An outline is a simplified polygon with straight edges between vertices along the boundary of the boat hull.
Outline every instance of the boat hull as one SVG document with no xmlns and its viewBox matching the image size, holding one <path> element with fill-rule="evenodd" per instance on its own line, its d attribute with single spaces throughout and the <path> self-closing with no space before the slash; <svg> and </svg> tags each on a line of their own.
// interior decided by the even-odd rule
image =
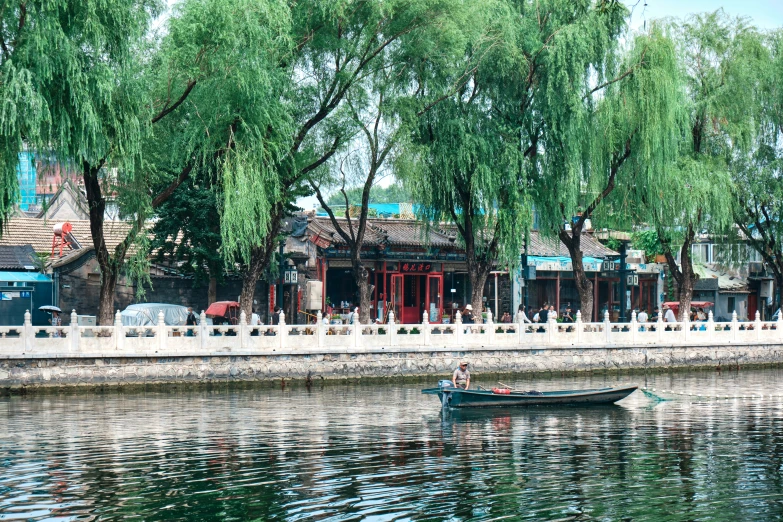
<svg viewBox="0 0 783 522">
<path fill-rule="evenodd" d="M 452 388 L 435 388 L 422 390 L 422 394 L 438 394 L 444 407 L 465 408 L 521 407 L 555 405 L 560 406 L 578 406 L 608 404 L 612 404 L 625 398 L 638 389 L 638 385 L 628 385 L 626 386 L 613 387 L 585 390 L 574 390 L 547 392 L 543 392 L 539 395 L 520 392 L 513 392 L 509 394 L 496 394 L 490 391 L 478 390 L 464 390 Z"/>
</svg>

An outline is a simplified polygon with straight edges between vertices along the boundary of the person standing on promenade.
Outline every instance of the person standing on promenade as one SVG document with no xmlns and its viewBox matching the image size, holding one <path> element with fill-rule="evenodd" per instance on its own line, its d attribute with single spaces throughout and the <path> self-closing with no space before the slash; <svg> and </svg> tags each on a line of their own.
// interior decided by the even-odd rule
<svg viewBox="0 0 783 522">
<path fill-rule="evenodd" d="M 525 309 L 524 304 L 520 304 L 518 308 L 518 314 L 521 313 L 522 317 L 523 323 L 532 323 L 532 322 L 528 317 L 525 311 Z"/>
<path fill-rule="evenodd" d="M 470 373 L 467 368 L 468 364 L 467 361 L 460 361 L 458 368 L 454 372 L 452 378 L 452 383 L 455 387 L 467 390 L 470 384 Z"/>
<path fill-rule="evenodd" d="M 677 322 L 674 313 L 670 307 L 665 305 L 664 308 L 664 321 L 668 323 L 673 323 Z"/>
<path fill-rule="evenodd" d="M 186 319 L 186 327 L 192 327 L 197 326 L 198 322 L 194 313 L 192 307 L 188 307 L 187 311 L 188 313 Z M 186 332 L 186 336 L 194 336 L 193 328 L 187 328 Z"/>
<path fill-rule="evenodd" d="M 52 317 L 49 321 L 51 325 L 57 327 L 62 326 L 62 320 L 60 316 L 58 311 L 54 310 L 52 313 Z M 61 330 L 57 329 L 54 333 L 54 337 L 60 338 L 62 334 Z"/>
</svg>

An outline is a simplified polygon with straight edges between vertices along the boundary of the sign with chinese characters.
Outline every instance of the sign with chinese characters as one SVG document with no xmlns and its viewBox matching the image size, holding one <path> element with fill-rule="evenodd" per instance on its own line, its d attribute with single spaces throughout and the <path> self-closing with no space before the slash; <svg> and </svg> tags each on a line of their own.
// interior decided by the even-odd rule
<svg viewBox="0 0 783 522">
<path fill-rule="evenodd" d="M 284 273 L 284 283 L 291 284 L 296 284 L 298 281 L 298 272 L 295 270 L 286 270 Z"/>
<path fill-rule="evenodd" d="M 400 264 L 400 272 L 405 273 L 415 273 L 430 272 L 432 268 L 431 263 L 421 262 L 405 262 Z"/>
<path fill-rule="evenodd" d="M 625 277 L 627 278 L 626 280 L 627 286 L 639 286 L 639 276 L 635 274 L 629 274 Z"/>
</svg>

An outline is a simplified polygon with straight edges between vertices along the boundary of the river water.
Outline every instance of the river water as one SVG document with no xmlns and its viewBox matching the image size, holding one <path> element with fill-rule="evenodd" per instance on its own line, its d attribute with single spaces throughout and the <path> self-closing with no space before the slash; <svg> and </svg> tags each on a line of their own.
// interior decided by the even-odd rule
<svg viewBox="0 0 783 522">
<path fill-rule="evenodd" d="M 630 380 L 652 388 L 732 397 L 729 401 L 681 396 L 658 404 L 638 392 L 615 406 L 587 408 L 535 408 L 526 410 L 442 413 L 436 396 L 421 395 L 422 384 L 341 385 L 209 391 L 202 389 L 97 394 L 38 395 L 0 399 L 0 520 L 453 520 L 783 520 L 783 370 L 734 371 L 626 376 L 586 376 L 550 379 L 526 377 L 507 379 L 525 390 L 596 387 Z M 473 380 L 488 387 L 495 384 L 476 375 Z"/>
</svg>

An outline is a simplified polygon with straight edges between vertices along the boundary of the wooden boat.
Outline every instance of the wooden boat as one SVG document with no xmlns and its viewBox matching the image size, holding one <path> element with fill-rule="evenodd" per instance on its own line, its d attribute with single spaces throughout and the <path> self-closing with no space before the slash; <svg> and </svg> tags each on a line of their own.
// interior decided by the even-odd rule
<svg viewBox="0 0 783 522">
<path fill-rule="evenodd" d="M 443 407 L 462 408 L 519 407 L 552 405 L 567 406 L 576 406 L 606 404 L 610 404 L 620 401 L 638 389 L 638 385 L 625 385 L 621 386 L 594 389 L 549 391 L 539 392 L 533 391 L 529 392 L 515 391 L 504 393 L 497 393 L 491 390 L 481 390 L 475 389 L 465 390 L 448 386 L 441 386 L 437 388 L 424 389 L 421 393 L 439 395 Z"/>
</svg>

